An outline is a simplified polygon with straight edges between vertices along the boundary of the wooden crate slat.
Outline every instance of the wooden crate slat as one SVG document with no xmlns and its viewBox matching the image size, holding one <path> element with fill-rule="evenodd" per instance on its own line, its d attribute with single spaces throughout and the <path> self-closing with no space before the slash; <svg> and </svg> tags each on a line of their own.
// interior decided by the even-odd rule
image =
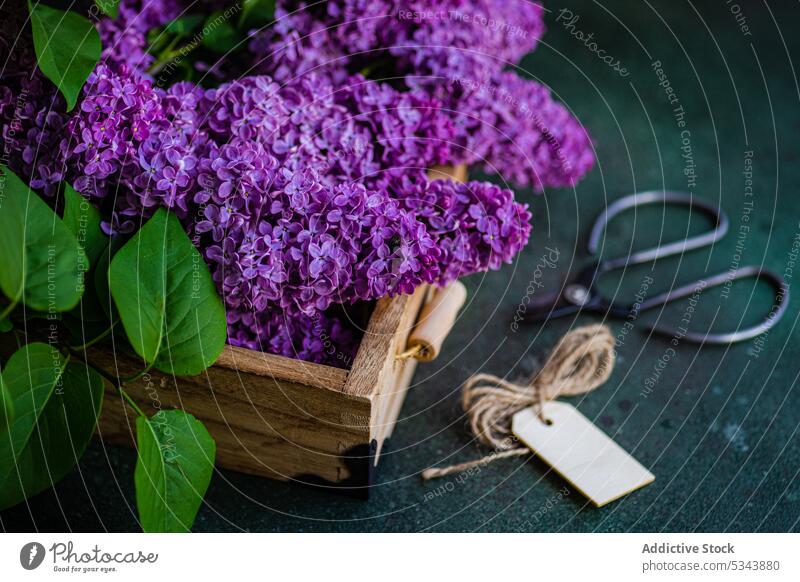
<svg viewBox="0 0 800 582">
<path fill-rule="evenodd" d="M 214 365 L 245 373 L 254 374 L 262 376 L 273 376 L 300 384 L 308 385 L 340 392 L 345 384 L 349 371 L 329 366 L 307 362 L 267 353 L 226 345 L 222 353 Z"/>
<path fill-rule="evenodd" d="M 394 357 L 403 350 L 420 308 L 427 295 L 428 287 L 422 286 L 413 294 L 381 299 L 377 304 L 343 389 L 344 394 L 356 396 L 370 396 L 374 397 L 382 391 L 385 377 L 406 363 L 398 360 Z"/>
</svg>

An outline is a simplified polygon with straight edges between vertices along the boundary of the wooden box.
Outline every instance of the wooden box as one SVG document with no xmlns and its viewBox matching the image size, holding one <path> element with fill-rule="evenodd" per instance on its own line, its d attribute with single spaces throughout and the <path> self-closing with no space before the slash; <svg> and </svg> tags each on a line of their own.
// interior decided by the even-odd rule
<svg viewBox="0 0 800 582">
<path fill-rule="evenodd" d="M 377 302 L 350 371 L 240 348 L 226 346 L 219 360 L 200 377 L 177 378 L 154 371 L 125 387 L 148 415 L 162 409 L 179 408 L 191 413 L 204 422 L 217 443 L 217 466 L 280 480 L 290 480 L 367 496 L 385 442 L 390 437 L 417 364 L 415 358 L 399 359 L 422 306 L 431 294 L 425 285 L 412 295 L 383 299 Z M 106 442 L 129 445 L 135 442 L 135 416 L 114 389 L 108 387 L 98 429 L 99 436 Z M 140 369 L 141 363 L 116 354 L 108 348 L 92 349 L 91 358 L 99 364 L 122 375 L 132 374 Z"/>
<path fill-rule="evenodd" d="M 451 327 L 467 293 L 461 283 L 455 283 L 438 292 L 422 285 L 414 294 L 382 299 L 376 303 L 350 370 L 345 370 L 226 345 L 220 359 L 200 377 L 178 378 L 155 371 L 125 386 L 145 413 L 152 414 L 161 409 L 181 408 L 203 421 L 217 443 L 217 466 L 274 479 L 290 480 L 367 497 L 384 444 L 391 435 L 418 361 L 405 350 L 413 329 L 412 349 L 424 348 L 415 356 L 425 361 L 434 358 Z M 108 387 L 97 433 L 106 442 L 129 445 L 135 443 L 135 417 L 114 388 Z M 93 348 L 90 359 L 120 376 L 132 376 L 141 369 L 141 362 L 106 348 Z M 429 178 L 466 181 L 466 166 L 430 168 Z M 417 318 L 427 302 L 428 308 L 420 325 Z"/>
</svg>

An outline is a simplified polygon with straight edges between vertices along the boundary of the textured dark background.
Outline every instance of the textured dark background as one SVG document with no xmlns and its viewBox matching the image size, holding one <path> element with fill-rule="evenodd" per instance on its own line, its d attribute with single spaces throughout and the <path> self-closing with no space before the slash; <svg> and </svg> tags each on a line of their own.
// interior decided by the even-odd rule
<svg viewBox="0 0 800 582">
<path fill-rule="evenodd" d="M 701 348 L 683 343 L 657 373 L 669 343 L 634 330 L 624 338 L 612 379 L 603 388 L 572 402 L 657 475 L 655 483 L 603 509 L 595 509 L 538 461 L 502 460 L 469 475 L 422 484 L 417 474 L 429 465 L 472 459 L 486 452 L 469 437 L 459 408 L 458 385 L 478 370 L 521 377 L 572 325 L 596 320 L 589 316 L 511 332 L 509 322 L 532 278 L 554 288 L 588 261 L 584 249 L 587 228 L 606 202 L 638 189 L 686 189 L 680 131 L 650 63 L 660 60 L 683 107 L 697 176 L 696 194 L 720 203 L 732 219 L 731 233 L 709 253 L 701 251 L 630 271 L 603 284 L 608 292 L 631 298 L 647 273 L 654 277 L 653 290 L 730 268 L 738 264 L 761 264 L 791 276 L 790 250 L 800 228 L 798 149 L 800 142 L 800 93 L 792 62 L 800 62 L 797 2 L 738 2 L 752 35 L 745 35 L 735 20 L 733 2 L 619 2 L 547 2 L 549 31 L 536 52 L 521 63 L 526 72 L 548 84 L 589 128 L 597 146 L 598 165 L 576 190 L 549 191 L 543 197 L 519 190 L 535 211 L 533 240 L 515 265 L 501 271 L 468 279 L 470 301 L 437 362 L 421 366 L 378 474 L 378 484 L 367 502 L 224 471 L 215 475 L 195 525 L 197 531 L 783 531 L 800 529 L 800 395 L 798 391 L 797 300 L 782 323 L 766 337 L 763 351 L 754 355 L 753 344 Z M 0 530 L 137 531 L 133 489 L 134 453 L 93 442 L 79 467 L 54 489 L 0 515 Z M 759 320 L 771 307 L 770 289 L 747 280 L 733 287 L 728 297 L 709 291 L 699 304 L 691 324 L 698 329 L 725 329 Z M 677 210 L 652 209 L 628 214 L 612 226 L 608 253 L 625 249 L 633 234 L 638 246 L 668 239 L 707 227 L 702 218 Z M 631 72 L 625 79 L 610 69 L 555 20 L 562 7 L 581 17 L 576 25 Z M 753 207 L 745 224 L 744 151 L 753 151 Z M 547 246 L 559 251 L 558 267 L 535 270 Z M 686 310 L 686 303 L 659 314 L 663 323 L 676 323 Z M 651 395 L 640 395 L 647 380 L 656 381 Z M 621 322 L 612 321 L 614 333 L 621 331 Z"/>
</svg>

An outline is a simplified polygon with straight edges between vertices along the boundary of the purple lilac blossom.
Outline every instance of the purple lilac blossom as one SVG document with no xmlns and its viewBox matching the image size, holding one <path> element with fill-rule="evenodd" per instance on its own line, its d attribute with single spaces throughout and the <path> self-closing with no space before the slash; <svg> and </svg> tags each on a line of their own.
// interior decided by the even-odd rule
<svg viewBox="0 0 800 582">
<path fill-rule="evenodd" d="M 183 9 L 179 0 L 125 0 L 119 4 L 118 15 L 116 19 L 106 18 L 99 21 L 98 28 L 103 48 L 102 61 L 113 68 L 124 65 L 133 70 L 145 71 L 154 62 L 154 57 L 147 52 L 147 32 L 155 27 L 160 26 L 179 16 Z"/>
<path fill-rule="evenodd" d="M 439 261 L 441 270 L 437 278 L 438 283 L 446 283 L 465 275 L 489 269 L 496 270 L 504 264 L 509 264 L 527 243 L 531 229 L 530 223 L 531 215 L 527 206 L 515 202 L 513 193 L 494 184 L 483 182 L 456 183 L 448 180 L 435 180 L 418 187 L 403 198 L 403 205 L 412 210 L 420 221 L 424 222 L 427 232 L 434 236 L 441 255 Z"/>
<path fill-rule="evenodd" d="M 587 132 L 562 104 L 552 99 L 549 90 L 541 84 L 520 77 L 512 72 L 497 73 L 488 83 L 475 85 L 463 80 L 454 82 L 453 90 L 458 96 L 457 100 L 468 107 L 457 114 L 458 124 L 467 130 L 460 134 L 467 137 L 463 147 L 482 159 L 484 170 L 520 185 L 531 186 L 538 192 L 547 187 L 571 187 L 593 167 L 594 157 L 591 139 Z M 480 112 L 480 117 L 468 112 Z"/>
<path fill-rule="evenodd" d="M 292 358 L 340 367 L 349 367 L 354 359 L 358 345 L 354 331 L 339 318 L 330 316 L 323 312 L 317 312 L 311 316 L 299 315 L 288 317 L 279 311 L 267 310 L 261 312 L 249 311 L 228 311 L 229 333 L 228 342 L 233 345 L 250 349 L 263 351 Z"/>
<path fill-rule="evenodd" d="M 54 196 L 64 176 L 65 169 L 58 155 L 59 146 L 67 119 L 64 100 L 54 87 L 36 67 L 36 59 L 31 40 L 17 33 L 23 28 L 24 22 L 18 13 L 0 12 L 0 54 L 7 55 L 0 71 L 0 152 L 9 168 L 33 187 L 50 199 Z"/>
<path fill-rule="evenodd" d="M 387 76 L 401 80 L 407 90 L 425 94 L 440 108 L 439 117 L 448 117 L 454 132 L 447 163 L 481 164 L 489 173 L 499 173 L 521 186 L 531 186 L 538 192 L 547 187 L 573 186 L 593 165 L 594 157 L 588 132 L 540 84 L 503 71 L 535 48 L 544 30 L 542 5 L 524 0 L 422 0 L 402 3 L 398 0 L 340 0 L 319 4 L 277 2 L 278 26 L 254 34 L 250 47 L 258 70 L 274 76 L 280 82 L 291 82 L 309 73 L 322 71 L 340 84 L 348 78 L 348 67 L 369 70 L 387 59 L 392 63 Z M 276 54 L 291 56 L 274 59 Z"/>
<path fill-rule="evenodd" d="M 494 75 L 540 115 L 517 128 L 512 110 L 472 93 L 475 104 L 505 126 L 507 142 L 487 139 L 484 128 L 471 128 L 452 108 L 463 98 L 464 88 L 412 82 L 409 75 L 401 87 L 371 80 L 348 70 L 352 51 L 380 51 L 392 39 L 405 38 L 407 52 L 393 56 L 412 72 L 429 55 L 427 67 L 443 67 L 469 50 L 428 52 L 422 37 L 443 34 L 437 23 L 395 18 L 391 27 L 380 16 L 380 7 L 397 3 L 331 2 L 281 20 L 275 34 L 297 40 L 280 49 L 270 37 L 264 46 L 279 53 L 271 76 L 251 75 L 209 90 L 184 82 L 165 88 L 154 87 L 145 69 L 153 61 L 142 52 L 147 31 L 181 12 L 176 0 L 153 3 L 124 2 L 118 22 L 100 21 L 105 48 L 102 62 L 89 78 L 80 105 L 67 116 L 57 93 L 39 73 L 28 74 L 35 97 L 24 116 L 26 141 L 13 144 L 14 155 L 36 187 L 51 194 L 63 177 L 104 211 L 108 233 L 130 233 L 160 205 L 175 211 L 206 260 L 227 307 L 230 344 L 345 367 L 357 348 L 357 334 L 333 314 L 335 307 L 412 291 L 423 283 L 444 284 L 466 274 L 498 267 L 513 260 L 530 235 L 528 207 L 514 202 L 512 192 L 487 183 L 428 182 L 426 169 L 462 159 L 471 139 L 480 142 L 489 161 L 500 160 L 517 141 L 525 145 L 513 162 L 532 154 L 544 176 L 536 185 L 554 184 L 557 165 L 542 136 L 552 134 L 585 172 L 584 142 L 572 139 L 581 128 L 538 84 L 528 87 Z M 487 53 L 468 57 L 463 67 L 489 71 L 495 59 L 515 59 L 534 45 L 541 31 L 540 7 L 521 17 L 513 11 L 496 12 L 504 18 L 528 19 L 531 38 L 509 43 L 459 16 L 461 25 L 452 40 L 459 49 L 479 41 Z M 0 90 L 0 117 L 6 134 L 24 76 L 9 78 L 4 70 Z M 449 10 L 488 9 L 494 2 L 443 2 Z M 38 165 L 28 152 L 33 147 L 46 153 Z M 322 36 L 314 42 L 304 37 L 309 30 Z M 364 10 L 360 23 L 346 16 Z M 331 18 L 348 24 L 328 29 Z M 264 35 L 255 35 L 253 46 L 266 42 Z"/>
<path fill-rule="evenodd" d="M 266 77 L 248 77 L 205 92 L 182 82 L 162 92 L 121 65 L 117 73 L 102 65 L 91 75 L 81 107 L 68 122 L 72 134 L 62 149 L 67 165 L 75 171 L 74 186 L 92 199 L 115 198 L 114 229 L 122 231 L 160 204 L 177 212 L 199 245 L 228 308 L 229 334 L 234 344 L 249 346 L 258 341 L 269 351 L 293 349 L 302 358 L 316 360 L 311 351 L 318 343 L 289 329 L 266 341 L 278 324 L 274 312 L 295 322 L 320 316 L 332 306 L 411 292 L 422 283 L 443 283 L 473 271 L 495 268 L 512 257 L 528 239 L 527 210 L 513 203 L 512 193 L 487 184 L 454 185 L 418 179 L 424 169 L 445 159 L 452 125 L 438 118 L 429 97 L 403 93 L 361 78 L 341 91 L 315 76 L 283 89 Z M 350 337 L 325 325 L 329 336 Z M 401 199 L 388 193 L 408 190 L 409 195 Z M 476 228 L 479 236 L 470 236 L 465 228 Z M 408 186 L 398 186 L 399 176 L 406 178 Z M 516 219 L 519 224 L 509 230 L 507 222 Z"/>
<path fill-rule="evenodd" d="M 103 199 L 118 186 L 130 188 L 143 171 L 139 151 L 151 135 L 160 131 L 166 124 L 160 98 L 153 89 L 149 81 L 132 73 L 124 63 L 116 71 L 101 63 L 88 77 L 81 102 L 67 124 L 67 134 L 61 142 L 61 154 L 68 163 L 73 186 L 79 192 L 91 199 Z"/>
</svg>

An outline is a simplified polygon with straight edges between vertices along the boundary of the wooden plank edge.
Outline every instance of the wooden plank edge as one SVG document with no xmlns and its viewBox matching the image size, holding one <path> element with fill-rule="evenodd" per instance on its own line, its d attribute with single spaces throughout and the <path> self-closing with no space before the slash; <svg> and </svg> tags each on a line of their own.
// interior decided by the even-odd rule
<svg viewBox="0 0 800 582">
<path fill-rule="evenodd" d="M 325 365 L 234 346 L 227 345 L 213 366 L 219 366 L 236 372 L 274 378 L 292 382 L 342 393 L 349 374 L 347 370 Z"/>
<path fill-rule="evenodd" d="M 398 341 L 407 338 L 416 322 L 417 315 L 428 293 L 428 285 L 420 285 L 412 295 L 402 295 L 392 298 L 384 298 L 378 301 L 368 325 L 343 389 L 344 393 L 350 396 L 376 397 L 382 387 L 382 380 L 388 370 L 394 367 Z M 401 329 L 404 325 L 404 319 L 406 329 Z"/>
</svg>

